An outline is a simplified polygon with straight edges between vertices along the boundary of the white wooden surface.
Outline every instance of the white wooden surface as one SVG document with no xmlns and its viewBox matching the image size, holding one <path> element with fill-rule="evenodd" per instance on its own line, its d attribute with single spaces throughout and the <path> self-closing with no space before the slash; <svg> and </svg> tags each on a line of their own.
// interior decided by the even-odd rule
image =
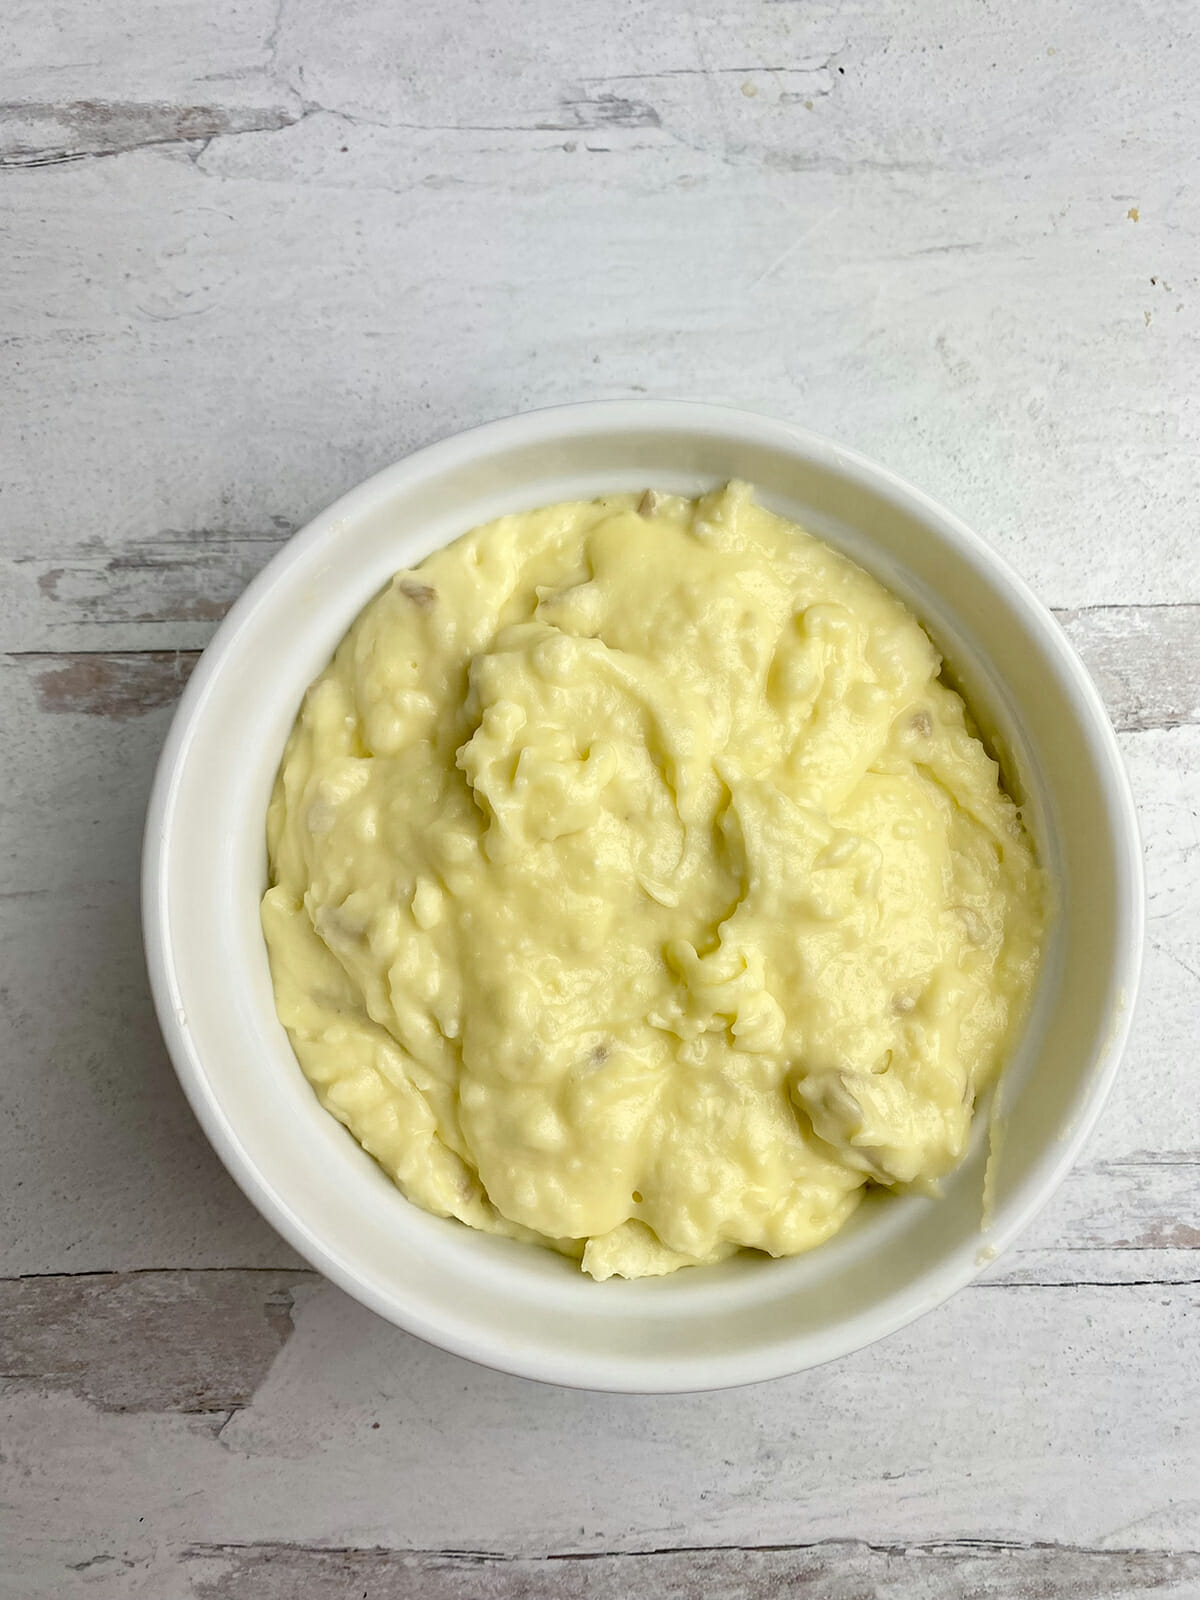
<svg viewBox="0 0 1200 1600">
<path fill-rule="evenodd" d="M 0 1318 L 0 1595 L 11 1597 L 706 1596 L 929 1597 L 1200 1596 L 1200 420 L 1200 24 L 1190 0 L 693 0 L 443 0 L 7 0 L 0 16 L 0 725 Z M 729 400 L 797 419 L 883 459 L 957 508 L 1055 605 L 1109 699 L 1140 799 L 1152 898 L 1144 996 L 1119 1090 L 1087 1154 L 1047 1213 L 981 1283 L 904 1334 L 829 1369 L 741 1393 L 655 1400 L 565 1393 L 486 1373 L 403 1337 L 306 1271 L 225 1178 L 177 1091 L 151 1015 L 139 948 L 135 874 L 145 790 L 180 686 L 220 614 L 291 529 L 351 483 L 415 446 L 488 416 L 574 398 L 645 393 Z"/>
</svg>

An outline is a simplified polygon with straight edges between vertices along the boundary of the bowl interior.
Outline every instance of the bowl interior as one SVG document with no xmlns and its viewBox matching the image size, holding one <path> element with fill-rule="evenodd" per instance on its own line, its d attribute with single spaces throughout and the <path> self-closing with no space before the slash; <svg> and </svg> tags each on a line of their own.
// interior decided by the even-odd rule
<svg viewBox="0 0 1200 1600">
<path fill-rule="evenodd" d="M 655 1390 L 713 1387 L 794 1371 L 867 1343 L 946 1298 L 1022 1226 L 1067 1169 L 1108 1088 L 1135 982 L 1141 927 L 1140 860 L 1125 777 L 1098 698 L 1058 628 L 995 557 L 942 510 L 876 468 L 784 425 L 715 408 L 646 402 L 565 408 L 488 426 L 420 453 L 354 491 L 295 538 L 235 606 L 188 688 L 164 755 L 146 834 L 146 942 L 160 1018 L 185 1089 L 222 1158 L 253 1200 L 305 1256 L 371 1307 L 437 1344 L 516 1373 L 591 1387 Z M 278 762 L 302 695 L 362 606 L 392 574 L 468 528 L 507 511 L 649 485 L 691 495 L 732 476 L 752 481 L 764 502 L 844 550 L 907 601 L 932 634 L 1016 791 L 1055 885 L 1056 918 L 1031 1022 L 1003 1081 L 1003 1145 L 991 1175 L 986 1233 L 982 1206 L 990 1119 L 980 1112 L 970 1155 L 936 1203 L 909 1195 L 872 1198 L 834 1241 L 795 1261 L 751 1257 L 648 1282 L 595 1284 L 551 1254 L 478 1234 L 413 1208 L 313 1096 L 277 1020 L 257 908 L 265 880 L 264 814 Z"/>
</svg>

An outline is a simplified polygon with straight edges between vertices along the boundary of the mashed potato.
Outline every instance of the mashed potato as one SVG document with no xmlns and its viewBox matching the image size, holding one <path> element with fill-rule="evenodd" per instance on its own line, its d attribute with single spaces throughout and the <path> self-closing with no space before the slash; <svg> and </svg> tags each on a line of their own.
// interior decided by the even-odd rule
<svg viewBox="0 0 1200 1600">
<path fill-rule="evenodd" d="M 1010 1051 L 1034 982 L 1043 927 L 1041 880 L 1029 839 L 926 634 L 902 604 L 849 560 L 757 505 L 744 484 L 691 501 L 649 493 L 554 506 L 478 528 L 394 580 L 362 613 L 307 696 L 284 755 L 268 817 L 270 885 L 261 906 L 279 1014 L 315 1091 L 412 1201 L 436 1214 L 564 1251 L 595 1277 L 658 1275 L 749 1247 L 778 1256 L 809 1250 L 843 1224 L 868 1185 L 927 1185 L 964 1156 L 976 1096 Z"/>
</svg>

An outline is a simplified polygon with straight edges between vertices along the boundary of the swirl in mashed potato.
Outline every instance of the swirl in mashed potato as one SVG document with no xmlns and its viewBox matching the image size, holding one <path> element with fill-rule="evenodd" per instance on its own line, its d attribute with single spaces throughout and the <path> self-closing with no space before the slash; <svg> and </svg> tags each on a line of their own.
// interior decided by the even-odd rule
<svg viewBox="0 0 1200 1600">
<path fill-rule="evenodd" d="M 976 1097 L 1010 1052 L 1035 980 L 1044 923 L 1042 883 L 1029 838 L 926 633 L 901 603 L 849 560 L 757 504 L 740 483 L 693 501 L 651 493 L 552 506 L 480 527 L 395 579 L 362 613 L 307 696 L 283 758 L 268 818 L 270 884 L 261 906 L 279 1014 L 315 1092 L 413 1202 L 433 1213 L 574 1255 L 593 1277 L 657 1275 L 749 1247 L 778 1256 L 800 1253 L 832 1235 L 869 1186 L 928 1184 L 964 1156 Z"/>
</svg>

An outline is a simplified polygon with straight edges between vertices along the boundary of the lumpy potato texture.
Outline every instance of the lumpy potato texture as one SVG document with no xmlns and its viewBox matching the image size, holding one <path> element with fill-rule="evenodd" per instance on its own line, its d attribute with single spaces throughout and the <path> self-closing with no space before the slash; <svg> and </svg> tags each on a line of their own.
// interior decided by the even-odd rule
<svg viewBox="0 0 1200 1600">
<path fill-rule="evenodd" d="M 903 605 L 860 568 L 731 485 L 694 501 L 646 492 L 513 514 L 471 532 L 396 578 L 362 613 L 305 699 L 282 761 L 268 817 L 270 886 L 261 905 L 279 1015 L 316 1093 L 414 1203 L 440 1216 L 559 1249 L 594 1277 L 659 1275 L 747 1247 L 779 1256 L 806 1251 L 840 1228 L 868 1186 L 929 1184 L 964 1156 L 976 1096 L 1010 1051 L 1035 978 L 1043 925 L 1041 877 L 1028 836 L 926 633 Z"/>
</svg>

